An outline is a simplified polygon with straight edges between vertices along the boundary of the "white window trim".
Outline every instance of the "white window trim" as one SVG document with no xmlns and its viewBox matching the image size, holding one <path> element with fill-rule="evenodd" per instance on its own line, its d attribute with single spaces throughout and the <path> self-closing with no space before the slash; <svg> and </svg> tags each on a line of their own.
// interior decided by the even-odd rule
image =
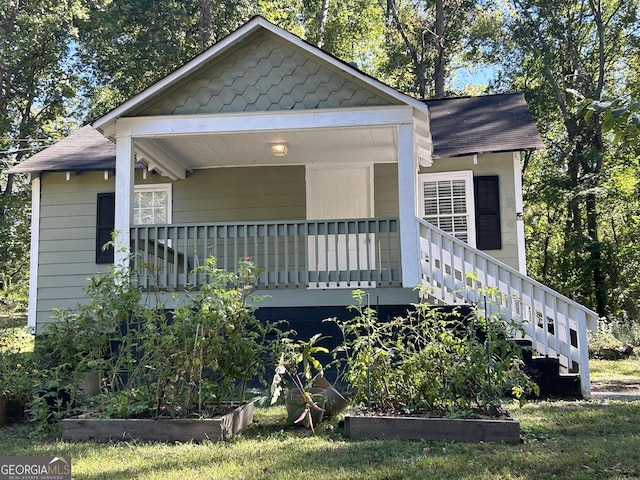
<svg viewBox="0 0 640 480">
<path fill-rule="evenodd" d="M 467 244 L 474 248 L 476 247 L 475 203 L 473 175 L 473 171 L 469 170 L 460 171 L 420 174 L 418 176 L 419 181 L 418 196 L 418 216 L 424 219 L 424 189 L 423 184 L 427 181 L 442 181 L 465 180 L 467 219 L 468 230 L 467 235 Z"/>
<path fill-rule="evenodd" d="M 134 185 L 134 198 L 136 193 L 151 192 L 165 192 L 167 197 L 167 225 L 172 223 L 172 183 L 159 183 L 157 184 L 146 184 Z"/>
</svg>

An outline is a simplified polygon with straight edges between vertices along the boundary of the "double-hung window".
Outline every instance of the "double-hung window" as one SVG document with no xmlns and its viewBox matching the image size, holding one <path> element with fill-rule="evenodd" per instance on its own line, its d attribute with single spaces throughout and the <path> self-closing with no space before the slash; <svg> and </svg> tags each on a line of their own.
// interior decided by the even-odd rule
<svg viewBox="0 0 640 480">
<path fill-rule="evenodd" d="M 422 219 L 430 223 L 474 247 L 476 243 L 473 172 L 469 171 L 426 174 L 419 175 L 419 199 Z"/>
<path fill-rule="evenodd" d="M 133 224 L 142 225 L 171 223 L 172 203 L 172 184 L 147 184 L 134 186 L 133 211 Z M 96 263 L 101 264 L 113 263 L 114 259 L 113 247 L 105 248 L 104 245 L 109 242 L 114 228 L 115 206 L 115 195 L 112 191 L 108 193 L 99 193 L 97 199 L 97 208 L 96 257 Z"/>
<path fill-rule="evenodd" d="M 152 184 L 136 185 L 134 188 L 133 211 L 133 224 L 141 225 L 156 224 L 166 224 L 171 223 L 171 207 L 172 203 L 171 199 L 172 187 L 171 183 L 164 183 L 162 184 Z"/>
</svg>

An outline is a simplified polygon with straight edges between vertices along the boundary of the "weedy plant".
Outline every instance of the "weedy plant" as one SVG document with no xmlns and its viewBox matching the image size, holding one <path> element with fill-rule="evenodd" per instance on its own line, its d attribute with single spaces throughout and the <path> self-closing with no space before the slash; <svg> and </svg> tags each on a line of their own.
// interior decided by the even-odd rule
<svg viewBox="0 0 640 480">
<path fill-rule="evenodd" d="M 480 307 L 472 307 L 466 315 L 459 309 L 447 311 L 422 303 L 414 305 L 406 317 L 399 317 L 387 322 L 379 321 L 374 310 L 364 305 L 364 291 L 356 290 L 353 294 L 358 303 L 350 307 L 357 315 L 346 321 L 333 320 L 342 332 L 343 344 L 337 351 L 343 375 L 351 390 L 352 398 L 362 411 L 392 414 L 423 414 L 436 416 L 465 417 L 481 414 L 496 416 L 501 414 L 501 400 L 506 395 L 514 396 L 524 402 L 527 395 L 535 394 L 538 388 L 527 376 L 523 370 L 521 347 L 509 338 L 509 333 L 519 328 L 517 324 L 507 323 L 496 314 L 486 316 Z"/>
<path fill-rule="evenodd" d="M 8 421 L 8 411 L 11 402 L 24 403 L 29 397 L 31 389 L 30 375 L 31 373 L 29 356 L 22 351 L 23 343 L 23 337 L 26 333 L 17 328 L 9 328 L 4 321 L 0 321 L 0 426 Z"/>
<path fill-rule="evenodd" d="M 256 305 L 261 300 L 253 295 L 253 285 L 259 273 L 250 259 L 241 259 L 235 272 L 227 272 L 216 267 L 215 258 L 210 257 L 191 273 L 206 278 L 207 282 L 197 291 L 187 293 L 186 299 L 178 300 L 173 314 L 169 314 L 163 303 L 158 300 L 151 306 L 142 301 L 142 293 L 135 280 L 136 276 L 130 269 L 115 266 L 92 278 L 86 290 L 89 302 L 78 306 L 75 312 L 58 312 L 58 320 L 36 343 L 44 367 L 40 382 L 41 394 L 32 401 L 32 413 L 41 419 L 54 419 L 84 412 L 103 417 L 131 418 L 142 417 L 205 417 L 218 413 L 222 404 L 230 401 L 245 402 L 248 379 L 263 377 L 265 366 L 277 355 L 273 352 L 280 334 L 276 324 L 262 324 L 255 316 Z M 83 372 L 92 369 L 97 370 L 100 386 L 96 395 L 83 395 L 78 380 Z"/>
<path fill-rule="evenodd" d="M 314 430 L 314 423 L 321 420 L 324 409 L 324 395 L 319 388 L 313 388 L 313 380 L 316 375 L 323 375 L 324 367 L 316 355 L 320 353 L 328 354 L 330 350 L 318 344 L 324 337 L 319 333 L 314 335 L 308 340 L 295 340 L 287 336 L 283 337 L 280 342 L 280 353 L 279 360 L 276 366 L 271 386 L 271 404 L 275 404 L 284 393 L 288 412 L 288 423 L 302 423 Z"/>
</svg>

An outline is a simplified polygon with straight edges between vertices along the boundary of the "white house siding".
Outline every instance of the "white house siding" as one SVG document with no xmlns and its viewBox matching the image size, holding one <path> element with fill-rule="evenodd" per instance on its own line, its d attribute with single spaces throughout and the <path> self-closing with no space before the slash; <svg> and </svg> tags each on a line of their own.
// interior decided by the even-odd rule
<svg viewBox="0 0 640 480">
<path fill-rule="evenodd" d="M 41 214 L 39 244 L 38 297 L 36 312 L 36 329 L 39 334 L 45 325 L 52 321 L 52 309 L 72 309 L 79 303 L 84 301 L 83 287 L 87 286 L 87 279 L 107 266 L 95 264 L 96 232 L 96 201 L 98 193 L 115 191 L 113 179 L 105 180 L 103 172 L 84 172 L 67 181 L 64 173 L 43 173 L 41 177 Z"/>
<path fill-rule="evenodd" d="M 485 154 L 478 155 L 475 165 L 472 157 L 441 158 L 434 160 L 433 166 L 429 168 L 422 168 L 420 172 L 425 174 L 456 171 L 457 170 L 471 170 L 475 176 L 488 175 L 499 175 L 502 250 L 487 250 L 486 253 L 514 268 L 519 269 L 517 233 L 516 207 L 514 177 L 514 170 L 513 153 L 509 153 Z"/>
</svg>

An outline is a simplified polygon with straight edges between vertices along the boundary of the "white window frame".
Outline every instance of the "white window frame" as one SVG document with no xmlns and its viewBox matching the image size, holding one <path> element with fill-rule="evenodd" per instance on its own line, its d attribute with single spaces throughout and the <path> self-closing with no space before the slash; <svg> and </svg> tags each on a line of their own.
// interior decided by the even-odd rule
<svg viewBox="0 0 640 480">
<path fill-rule="evenodd" d="M 418 174 L 419 183 L 418 188 L 418 213 L 419 217 L 424 219 L 426 217 L 424 209 L 425 200 L 424 197 L 424 183 L 430 181 L 445 181 L 464 180 L 465 184 L 466 216 L 467 214 L 467 244 L 475 248 L 476 244 L 475 206 L 474 186 L 473 177 L 473 171 L 469 170 L 460 171 L 436 173 Z"/>
<path fill-rule="evenodd" d="M 138 193 L 153 192 L 165 192 L 167 201 L 167 209 L 166 207 L 167 214 L 166 223 L 168 224 L 172 223 L 172 183 L 161 183 L 157 184 L 148 184 L 134 185 L 134 200 L 131 205 L 135 205 L 135 197 Z"/>
</svg>

